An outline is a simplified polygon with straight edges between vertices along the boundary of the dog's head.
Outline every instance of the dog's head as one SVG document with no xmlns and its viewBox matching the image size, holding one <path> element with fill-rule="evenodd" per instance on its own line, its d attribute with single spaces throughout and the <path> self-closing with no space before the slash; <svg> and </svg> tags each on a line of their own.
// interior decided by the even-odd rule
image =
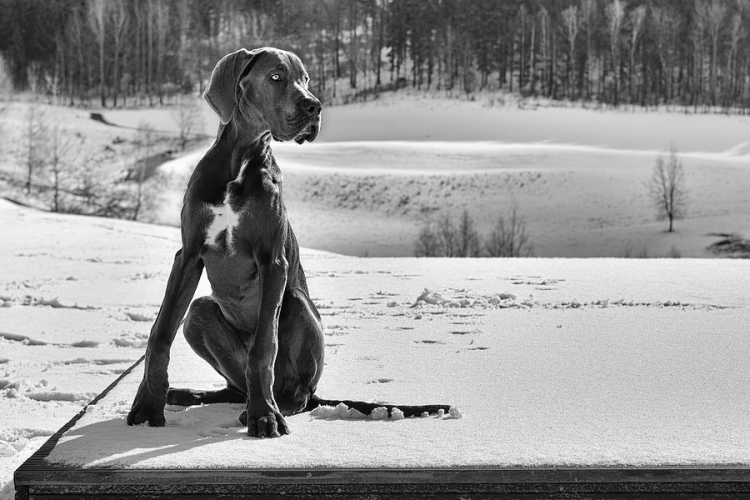
<svg viewBox="0 0 750 500">
<path fill-rule="evenodd" d="M 301 144 L 306 140 L 312 142 L 317 136 L 320 129 L 322 105 L 308 89 L 309 77 L 300 59 L 291 52 L 268 47 L 249 51 L 242 49 L 227 55 L 217 63 L 203 97 L 220 118 L 223 126 L 237 118 L 251 128 L 251 132 L 260 134 L 270 131 L 274 139 L 282 141 L 294 140 Z"/>
</svg>

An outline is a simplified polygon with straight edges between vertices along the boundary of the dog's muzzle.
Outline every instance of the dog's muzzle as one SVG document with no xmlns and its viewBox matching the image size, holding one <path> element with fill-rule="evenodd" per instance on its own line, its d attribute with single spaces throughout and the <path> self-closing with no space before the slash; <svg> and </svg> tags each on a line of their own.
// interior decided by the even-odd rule
<svg viewBox="0 0 750 500">
<path fill-rule="evenodd" d="M 307 125 L 293 140 L 299 144 L 301 144 L 306 141 L 313 142 L 317 138 L 320 128 L 320 117 L 316 117 L 314 121 Z"/>
<path fill-rule="evenodd" d="M 311 142 L 315 140 L 320 130 L 322 107 L 321 103 L 310 94 L 308 97 L 304 97 L 298 104 L 299 114 L 307 120 L 307 124 L 296 134 L 294 138 L 295 142 L 301 144 L 305 141 Z"/>
</svg>

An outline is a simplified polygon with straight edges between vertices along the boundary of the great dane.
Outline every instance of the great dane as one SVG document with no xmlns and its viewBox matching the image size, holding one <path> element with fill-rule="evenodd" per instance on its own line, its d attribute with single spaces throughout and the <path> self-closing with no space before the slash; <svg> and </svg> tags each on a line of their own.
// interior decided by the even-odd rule
<svg viewBox="0 0 750 500">
<path fill-rule="evenodd" d="M 299 248 L 282 200 L 282 174 L 271 152 L 270 141 L 315 141 L 321 125 L 321 103 L 308 89 L 309 76 L 297 55 L 271 47 L 249 51 L 242 49 L 225 56 L 217 63 L 203 97 L 221 119 L 217 139 L 196 167 L 188 183 L 181 214 L 182 248 L 177 252 L 160 309 L 147 344 L 144 375 L 127 418 L 128 424 L 165 425 L 164 404 L 190 405 L 219 402 L 246 403 L 246 410 L 239 416 L 250 437 L 276 437 L 290 433 L 284 417 L 325 404 L 335 404 L 340 401 L 323 400 L 314 395 L 324 366 L 324 337 L 319 313 L 311 300 L 299 256 Z M 225 390 L 203 391 L 169 388 L 167 371 L 171 346 L 182 318 L 184 334 L 192 349 L 228 381 Z M 211 285 L 213 295 L 196 299 L 190 304 L 204 267 Z M 398 406 L 407 416 L 449 409 L 449 405 Z M 347 400 L 343 402 L 366 413 L 378 406 L 394 407 Z"/>
</svg>

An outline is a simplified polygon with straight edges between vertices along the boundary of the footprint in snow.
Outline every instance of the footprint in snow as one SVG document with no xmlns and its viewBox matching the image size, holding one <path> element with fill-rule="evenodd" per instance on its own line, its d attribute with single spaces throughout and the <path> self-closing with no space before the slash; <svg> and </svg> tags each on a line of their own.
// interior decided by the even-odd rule
<svg viewBox="0 0 750 500">
<path fill-rule="evenodd" d="M 71 347 L 82 348 L 94 348 L 99 346 L 100 344 L 99 342 L 86 340 L 82 340 L 70 344 Z"/>
<path fill-rule="evenodd" d="M 364 382 L 367 384 L 377 384 L 388 383 L 394 381 L 394 379 L 386 378 L 380 378 L 378 379 L 374 379 Z"/>
</svg>

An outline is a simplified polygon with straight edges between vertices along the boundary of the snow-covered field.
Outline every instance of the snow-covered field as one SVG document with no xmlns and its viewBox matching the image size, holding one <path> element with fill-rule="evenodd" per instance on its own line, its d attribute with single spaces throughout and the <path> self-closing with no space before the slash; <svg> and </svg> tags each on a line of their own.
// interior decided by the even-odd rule
<svg viewBox="0 0 750 500">
<path fill-rule="evenodd" d="M 307 249 L 303 254 L 313 296 L 326 318 L 328 363 L 320 395 L 413 402 L 412 397 L 458 405 L 465 413 L 463 420 L 428 420 L 387 428 L 399 435 L 418 425 L 421 433 L 454 431 L 468 422 L 480 422 L 509 444 L 503 457 L 467 445 L 458 459 L 541 462 L 559 459 L 572 461 L 656 463 L 662 460 L 690 463 L 703 459 L 750 464 L 746 360 L 750 351 L 742 326 L 748 324 L 748 261 L 550 261 L 362 260 Z M 485 231 L 513 198 L 518 200 L 539 256 L 621 256 L 627 246 L 661 256 L 674 248 L 684 257 L 705 256 L 712 232 L 750 232 L 750 167 L 748 118 L 550 108 L 526 109 L 491 107 L 486 103 L 387 97 L 380 101 L 326 109 L 320 142 L 305 145 L 281 144 L 273 147 L 285 175 L 285 199 L 302 246 L 356 255 L 411 255 L 413 239 L 426 213 L 469 210 Z M 89 400 L 141 356 L 180 237 L 176 228 L 43 213 L 0 201 L 0 225 L 2 229 L 0 293 L 0 499 L 11 498 L 13 470 Z M 690 198 L 688 220 L 678 221 L 676 234 L 664 234 L 665 224 L 654 222 L 643 185 L 659 152 L 673 143 L 684 157 Z M 297 436 L 333 425 L 358 435 L 379 428 L 299 417 L 291 424 Z M 426 287 L 472 306 L 453 309 L 450 301 L 411 308 Z M 579 395 L 595 388 L 624 398 L 612 409 L 600 401 L 590 406 Z M 185 177 L 203 153 L 197 150 L 163 167 Z M 104 114 L 114 123 L 137 126 L 146 112 L 115 111 Z M 177 183 L 159 215 L 173 223 L 182 187 Z M 587 429 L 600 432 L 602 447 L 568 447 Z M 167 110 L 148 114 L 159 131 L 174 127 Z M 130 132 L 87 121 L 93 135 Z M 501 291 L 517 295 L 502 307 L 491 298 Z M 420 362 L 424 368 L 404 373 L 405 355 Z M 615 427 L 587 426 L 611 412 Z M 645 454 L 636 445 L 654 434 L 660 437 Z M 603 378 L 576 385 L 582 373 L 602 373 Z M 635 433 L 632 442 L 608 432 Z M 169 413 L 178 421 L 191 413 Z"/>
<path fill-rule="evenodd" d="M 325 109 L 320 139 L 311 145 L 278 144 L 273 148 L 285 175 L 285 199 L 301 241 L 309 247 L 355 256 L 411 256 L 418 231 L 425 221 L 450 213 L 456 218 L 466 209 L 474 218 L 481 233 L 488 234 L 499 216 L 506 215 L 515 202 L 526 222 L 537 257 L 619 257 L 629 254 L 655 256 L 710 257 L 706 247 L 718 239 L 711 233 L 750 233 L 750 117 L 619 110 L 594 111 L 577 108 L 529 108 L 489 106 L 487 100 L 477 102 L 385 95 L 381 100 Z M 676 233 L 667 234 L 665 222 L 657 222 L 645 186 L 657 157 L 672 145 L 678 149 L 685 167 L 689 202 L 686 219 L 676 223 Z M 209 144 L 163 166 L 177 180 L 165 194 L 165 200 L 155 220 L 177 225 L 184 181 Z M 104 113 L 111 122 L 132 126 L 140 119 L 134 110 Z M 171 122 L 166 111 L 154 116 L 157 128 L 168 130 Z M 207 133 L 215 129 L 216 119 L 206 116 Z"/>
<path fill-rule="evenodd" d="M 745 195 L 750 185 L 750 117 L 633 110 L 590 110 L 574 107 L 499 105 L 497 98 L 483 97 L 476 101 L 454 100 L 386 93 L 379 100 L 324 109 L 322 133 L 314 144 L 278 144 L 273 148 L 285 175 L 285 199 L 300 239 L 309 247 L 355 256 L 412 256 L 417 235 L 424 223 L 450 213 L 455 219 L 467 209 L 481 234 L 488 234 L 498 219 L 516 203 L 526 223 L 537 257 L 619 257 L 627 255 L 711 257 L 706 247 L 717 240 L 716 233 L 750 234 L 750 198 Z M 61 109 L 71 117 L 66 123 L 85 137 L 87 146 L 98 152 L 110 169 L 123 169 L 131 159 L 136 127 L 145 122 L 167 135 L 177 132 L 172 110 L 103 110 L 104 117 L 118 128 L 87 120 L 88 112 Z M 687 219 L 676 222 L 676 233 L 666 233 L 666 223 L 657 221 L 645 187 L 657 156 L 673 145 L 678 149 L 685 167 L 688 198 Z M 161 203 L 147 218 L 176 226 L 186 178 L 212 141 L 208 141 L 161 167 L 172 175 L 168 186 L 159 187 Z M 9 106 L 0 117 L 5 135 L 12 134 L 14 145 L 23 144 L 24 104 L 16 102 Z M 205 104 L 204 134 L 214 136 L 219 121 Z M 8 164 L 8 155 L 0 160 L 0 169 L 22 175 L 21 169 Z M 47 106 L 47 116 L 60 110 Z"/>
<path fill-rule="evenodd" d="M 214 466 L 233 457 L 258 464 L 259 457 L 283 457 L 289 465 L 386 466 L 520 464 L 750 464 L 750 380 L 745 361 L 750 354 L 747 332 L 750 273 L 747 260 L 499 259 L 362 259 L 306 250 L 302 252 L 313 298 L 320 307 L 326 328 L 327 364 L 318 392 L 324 397 L 343 397 L 395 403 L 444 403 L 458 406 L 464 414 L 460 420 L 432 418 L 380 423 L 301 414 L 290 419 L 293 435 L 259 444 L 243 439 L 235 405 L 193 409 L 169 408 L 167 429 L 128 428 L 123 420 L 138 381 L 138 371 L 87 416 L 50 459 L 71 463 L 146 467 L 190 465 Z M 1 324 L 0 405 L 0 477 L 5 484 L 3 500 L 10 497 L 12 471 L 90 399 L 142 355 L 148 330 L 159 306 L 172 256 L 179 243 L 177 229 L 129 222 L 47 214 L 1 202 L 0 223 L 4 229 Z M 177 339 L 172 376 L 175 385 L 213 387 L 220 381 Z M 197 294 L 209 293 L 204 280 Z"/>
</svg>

